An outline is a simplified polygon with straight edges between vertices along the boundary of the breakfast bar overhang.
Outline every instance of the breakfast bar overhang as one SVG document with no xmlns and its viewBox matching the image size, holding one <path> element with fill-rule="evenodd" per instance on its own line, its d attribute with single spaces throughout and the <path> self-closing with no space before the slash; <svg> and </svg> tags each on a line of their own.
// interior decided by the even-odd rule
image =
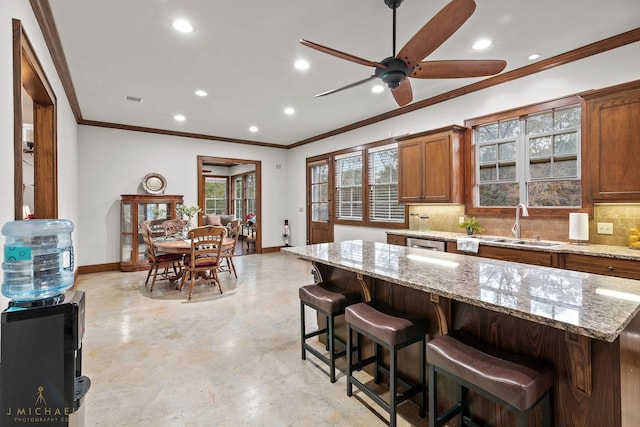
<svg viewBox="0 0 640 427">
<path fill-rule="evenodd" d="M 640 425 L 640 312 L 640 281 L 461 255 L 365 241 L 357 240 L 282 248 L 284 252 L 311 262 L 318 279 L 346 289 L 359 290 L 366 299 L 379 300 L 399 310 L 426 314 L 431 322 L 429 338 L 452 331 L 462 331 L 496 347 L 550 361 L 556 367 L 556 379 L 553 391 L 553 412 L 556 426 L 617 426 L 632 427 Z M 512 421 L 494 405 L 479 396 L 472 396 L 472 410 L 479 418 L 498 426 L 507 426 Z M 439 383 L 438 389 L 445 407 L 452 398 L 453 388 Z M 398 361 L 402 366 L 416 362 L 412 357 Z M 539 425 L 539 413 L 531 416 L 532 425 Z"/>
</svg>

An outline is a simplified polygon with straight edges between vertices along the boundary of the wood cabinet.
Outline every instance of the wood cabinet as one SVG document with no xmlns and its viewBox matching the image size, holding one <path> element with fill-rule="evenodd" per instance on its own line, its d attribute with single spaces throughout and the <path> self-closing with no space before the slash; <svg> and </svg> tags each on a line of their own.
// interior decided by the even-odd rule
<svg viewBox="0 0 640 427">
<path fill-rule="evenodd" d="M 638 201 L 640 197 L 640 80 L 582 95 L 586 100 L 585 108 L 586 150 L 585 163 L 583 169 L 588 179 L 589 192 L 592 201 Z"/>
<path fill-rule="evenodd" d="M 403 246 L 406 246 L 406 237 L 404 236 L 389 234 L 387 234 L 387 244 L 391 244 Z"/>
<path fill-rule="evenodd" d="M 135 271 L 148 269 L 145 244 L 141 234 L 141 226 L 144 221 L 163 218 L 170 219 L 175 218 L 175 208 L 177 204 L 183 203 L 183 195 L 121 195 L 121 229 L 120 244 L 121 252 L 120 271 Z"/>
<path fill-rule="evenodd" d="M 485 245 L 480 245 L 477 254 L 473 253 L 458 251 L 456 242 L 447 242 L 446 251 L 466 255 L 473 255 L 482 257 L 526 264 L 551 267 L 558 267 L 558 254 L 551 252 L 526 250 L 526 249 L 509 248 Z"/>
<path fill-rule="evenodd" d="M 590 273 L 633 279 L 640 280 L 640 265 L 637 261 L 631 260 L 585 255 L 566 253 L 564 256 L 562 267 L 566 269 Z"/>
<path fill-rule="evenodd" d="M 398 139 L 398 179 L 399 203 L 458 203 L 463 202 L 463 186 L 462 141 L 466 128 L 458 126 L 449 127 L 412 135 Z"/>
</svg>

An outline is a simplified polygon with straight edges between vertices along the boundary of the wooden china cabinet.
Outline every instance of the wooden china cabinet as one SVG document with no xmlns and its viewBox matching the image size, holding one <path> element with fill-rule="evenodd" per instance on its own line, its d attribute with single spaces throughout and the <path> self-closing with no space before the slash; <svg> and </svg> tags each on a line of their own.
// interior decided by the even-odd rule
<svg viewBox="0 0 640 427">
<path fill-rule="evenodd" d="M 145 270 L 149 268 L 146 257 L 146 250 L 141 231 L 142 223 L 147 220 L 162 219 L 174 219 L 176 204 L 183 204 L 183 195 L 143 194 L 121 195 L 121 239 L 120 246 L 121 250 L 120 271 L 134 271 Z"/>
</svg>

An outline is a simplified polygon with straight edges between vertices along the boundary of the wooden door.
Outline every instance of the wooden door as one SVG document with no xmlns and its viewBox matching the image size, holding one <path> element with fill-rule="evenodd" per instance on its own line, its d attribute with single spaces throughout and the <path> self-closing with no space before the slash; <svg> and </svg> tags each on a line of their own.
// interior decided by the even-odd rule
<svg viewBox="0 0 640 427">
<path fill-rule="evenodd" d="M 332 175 L 330 165 L 330 158 L 326 158 L 313 160 L 307 160 L 307 244 L 333 242 L 333 237 L 332 202 L 330 198 L 330 191 L 332 180 Z"/>
</svg>

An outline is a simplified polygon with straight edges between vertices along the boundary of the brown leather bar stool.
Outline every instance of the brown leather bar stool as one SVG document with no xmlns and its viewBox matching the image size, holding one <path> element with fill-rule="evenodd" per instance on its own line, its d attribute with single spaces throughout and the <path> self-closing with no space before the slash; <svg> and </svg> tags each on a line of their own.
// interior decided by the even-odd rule
<svg viewBox="0 0 640 427">
<path fill-rule="evenodd" d="M 345 343 L 335 336 L 335 317 L 345 314 L 345 309 L 348 305 L 360 302 L 362 298 L 358 292 L 343 290 L 328 284 L 321 283 L 299 287 L 301 326 L 301 345 L 302 359 L 306 361 L 306 352 L 307 350 L 329 366 L 330 372 L 330 378 L 332 383 L 336 381 L 335 370 L 335 362 L 336 358 L 344 356 L 347 348 Z M 326 326 L 311 332 L 306 333 L 305 314 L 305 306 L 311 307 L 326 317 Z M 325 333 L 326 343 L 325 349 L 329 352 L 328 357 L 312 345 L 306 342 L 309 338 L 317 336 Z M 336 342 L 342 344 L 346 350 L 336 351 Z"/>
<path fill-rule="evenodd" d="M 452 418 L 457 416 L 456 425 L 479 426 L 472 420 L 468 409 L 467 394 L 470 390 L 506 408 L 516 414 L 518 427 L 528 426 L 528 414 L 536 405 L 542 404 L 542 427 L 552 427 L 552 417 L 550 391 L 554 383 L 555 372 L 552 366 L 543 361 L 509 353 L 484 344 L 482 349 L 476 344 L 472 346 L 447 335 L 432 339 L 427 345 L 427 357 L 429 365 L 429 427 L 439 427 L 444 425 Z M 437 379 L 436 374 L 448 377 L 456 383 L 457 402 L 441 416 L 437 416 Z"/>
<path fill-rule="evenodd" d="M 352 385 L 357 387 L 390 414 L 390 427 L 396 427 L 396 419 L 397 405 L 414 396 L 419 395 L 419 412 L 421 417 L 425 417 L 425 345 L 428 332 L 428 321 L 425 316 L 397 312 L 389 307 L 377 302 L 353 304 L 345 309 L 345 320 L 347 324 L 347 348 L 351 347 L 352 331 L 356 333 L 356 338 L 362 335 L 372 340 L 375 344 L 374 355 L 362 361 L 352 360 L 352 353 L 347 353 L 347 395 L 352 397 Z M 413 384 L 399 377 L 397 370 L 397 361 L 398 351 L 415 343 L 420 343 L 418 374 L 419 382 Z M 385 401 L 373 390 L 353 376 L 353 372 L 373 363 L 374 380 L 376 384 L 380 382 L 381 372 L 389 377 L 389 402 Z M 389 353 L 389 369 L 382 366 L 383 349 L 387 349 Z M 398 393 L 398 384 L 405 389 L 402 393 Z"/>
</svg>

